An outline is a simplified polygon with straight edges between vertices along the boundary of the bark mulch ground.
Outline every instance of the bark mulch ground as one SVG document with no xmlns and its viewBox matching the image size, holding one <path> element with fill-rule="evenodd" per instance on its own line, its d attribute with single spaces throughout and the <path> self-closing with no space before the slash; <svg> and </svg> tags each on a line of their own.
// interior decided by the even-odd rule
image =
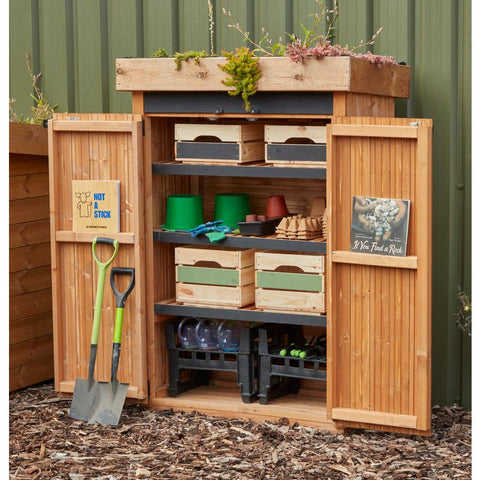
<svg viewBox="0 0 480 480">
<path fill-rule="evenodd" d="M 109 480 L 151 478 L 164 479 L 303 479 L 376 479 L 389 480 L 412 479 L 471 479 L 471 413 L 457 407 L 434 407 L 432 418 L 433 428 L 431 437 L 406 436 L 366 431 L 354 431 L 341 435 L 281 422 L 254 422 L 205 416 L 197 413 L 181 413 L 168 410 L 156 411 L 133 405 L 126 405 L 118 427 L 91 425 L 70 419 L 67 415 L 71 400 L 58 397 L 51 383 L 46 383 L 10 394 L 10 479 L 36 479 Z"/>
</svg>

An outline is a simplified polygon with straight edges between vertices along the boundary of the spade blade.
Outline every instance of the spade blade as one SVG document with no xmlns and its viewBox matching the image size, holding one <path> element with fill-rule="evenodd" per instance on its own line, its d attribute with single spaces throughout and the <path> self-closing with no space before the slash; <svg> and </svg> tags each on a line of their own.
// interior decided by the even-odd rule
<svg viewBox="0 0 480 480">
<path fill-rule="evenodd" d="M 74 392 L 71 405 L 69 411 L 69 415 L 72 419 L 87 421 L 90 417 L 92 408 L 95 402 L 98 388 L 98 382 L 91 379 L 85 379 L 77 378 L 75 384 Z"/>
<path fill-rule="evenodd" d="M 117 381 L 111 382 L 98 382 L 95 401 L 88 422 L 91 423 L 98 423 L 104 425 L 118 425 L 123 408 L 129 384 L 125 383 L 121 383 Z"/>
</svg>

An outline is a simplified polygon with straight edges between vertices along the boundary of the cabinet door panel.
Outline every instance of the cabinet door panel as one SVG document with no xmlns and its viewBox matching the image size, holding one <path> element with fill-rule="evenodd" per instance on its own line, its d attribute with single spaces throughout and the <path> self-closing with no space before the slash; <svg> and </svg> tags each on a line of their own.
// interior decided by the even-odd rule
<svg viewBox="0 0 480 480">
<path fill-rule="evenodd" d="M 109 277 L 111 267 L 135 267 L 136 286 L 126 302 L 123 326 L 122 347 L 118 376 L 120 381 L 129 383 L 128 397 L 145 400 L 147 396 L 147 363 L 144 270 L 144 236 L 142 162 L 143 152 L 142 120 L 140 115 L 116 114 L 56 114 L 49 124 L 49 172 L 52 263 L 55 387 L 58 391 L 72 393 L 76 378 L 87 378 L 90 344 L 98 275 L 98 269 L 92 255 L 92 241 L 95 236 L 116 238 L 120 244 L 118 253 L 106 274 L 101 323 L 95 373 L 95 380 L 110 381 L 111 361 L 115 312 L 115 298 L 110 286 Z M 120 180 L 120 233 L 104 233 L 100 230 L 89 232 L 76 232 L 73 227 L 72 180 Z M 102 262 L 111 256 L 112 249 L 99 244 L 96 251 Z M 123 279 L 117 279 L 120 290 L 124 290 Z"/>
<path fill-rule="evenodd" d="M 327 130 L 327 192 L 328 232 L 327 307 L 329 340 L 327 401 L 329 415 L 341 426 L 426 434 L 430 431 L 431 349 L 431 144 L 432 120 L 342 117 L 333 119 Z M 353 196 L 363 196 L 411 200 L 406 257 L 395 257 L 350 251 Z"/>
</svg>

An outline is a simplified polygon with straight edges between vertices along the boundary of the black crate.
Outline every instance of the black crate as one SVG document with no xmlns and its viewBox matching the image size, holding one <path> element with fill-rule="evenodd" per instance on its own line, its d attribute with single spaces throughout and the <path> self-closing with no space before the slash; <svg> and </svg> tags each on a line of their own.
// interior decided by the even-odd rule
<svg viewBox="0 0 480 480">
<path fill-rule="evenodd" d="M 257 396 L 256 385 L 256 354 L 258 350 L 258 328 L 242 327 L 241 333 L 239 352 L 227 352 L 220 350 L 185 349 L 176 345 L 176 323 L 167 323 L 167 344 L 169 356 L 169 383 L 168 394 L 173 397 L 193 388 L 203 385 L 209 385 L 209 371 L 228 371 L 237 373 L 237 382 L 240 387 L 241 397 L 244 403 L 250 403 L 256 400 Z M 181 370 L 192 370 L 192 379 L 185 381 L 181 381 Z"/>
<path fill-rule="evenodd" d="M 259 390 L 258 397 L 261 404 L 267 404 L 268 401 L 280 396 L 292 393 L 298 393 L 301 379 L 309 379 L 322 381 L 326 381 L 326 356 L 322 354 L 317 356 L 308 357 L 303 359 L 289 356 L 280 356 L 279 351 L 281 346 L 278 342 L 278 337 L 272 337 L 272 330 L 268 331 L 260 327 L 259 332 Z M 281 326 L 286 336 L 284 340 L 284 344 L 288 344 L 302 341 L 301 329 L 297 326 Z"/>
</svg>

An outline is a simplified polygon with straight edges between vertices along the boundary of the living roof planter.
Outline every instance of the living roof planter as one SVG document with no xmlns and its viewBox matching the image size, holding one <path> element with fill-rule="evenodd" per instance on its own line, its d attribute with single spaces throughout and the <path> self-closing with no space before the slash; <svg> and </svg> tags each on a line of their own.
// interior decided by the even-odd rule
<svg viewBox="0 0 480 480">
<path fill-rule="evenodd" d="M 288 57 L 259 57 L 259 65 L 262 75 L 258 82 L 258 91 L 301 91 L 306 92 L 339 91 L 370 94 L 402 98 L 408 98 L 410 86 L 410 67 L 398 65 L 382 65 L 372 64 L 368 60 L 345 56 L 343 57 L 326 57 L 321 60 L 307 59 L 302 63 L 295 63 Z M 174 58 L 119 58 L 116 62 L 116 89 L 120 91 L 227 91 L 230 89 L 221 83 L 227 76 L 217 65 L 227 63 L 224 57 L 201 58 L 198 65 L 192 60 L 182 62 L 181 69 L 177 71 Z"/>
</svg>

